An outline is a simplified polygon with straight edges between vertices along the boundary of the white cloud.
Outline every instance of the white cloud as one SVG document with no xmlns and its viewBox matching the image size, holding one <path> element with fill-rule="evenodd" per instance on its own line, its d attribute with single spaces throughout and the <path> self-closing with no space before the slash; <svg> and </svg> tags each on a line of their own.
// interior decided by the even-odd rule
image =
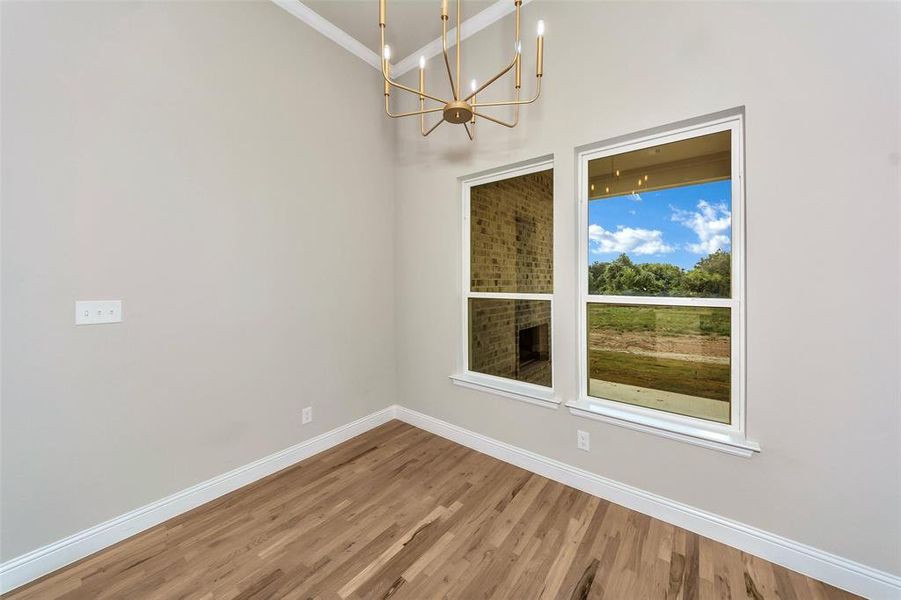
<svg viewBox="0 0 901 600">
<path fill-rule="evenodd" d="M 589 240 L 594 253 L 632 253 L 640 255 L 649 255 L 673 252 L 675 248 L 664 243 L 662 231 L 618 226 L 616 231 L 609 231 L 596 224 L 591 224 L 589 228 Z"/>
<path fill-rule="evenodd" d="M 719 250 L 729 250 L 730 242 L 731 212 L 724 203 L 713 205 L 701 199 L 696 206 L 698 210 L 694 212 L 671 207 L 673 211 L 672 220 L 685 226 L 695 232 L 699 239 L 698 243 L 691 243 L 686 245 L 686 249 L 697 254 L 709 254 Z"/>
</svg>

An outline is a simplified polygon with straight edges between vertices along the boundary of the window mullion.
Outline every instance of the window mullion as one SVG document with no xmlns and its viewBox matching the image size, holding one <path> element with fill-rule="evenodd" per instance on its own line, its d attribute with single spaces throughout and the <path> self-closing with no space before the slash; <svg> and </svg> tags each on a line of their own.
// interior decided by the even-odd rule
<svg viewBox="0 0 901 600">
<path fill-rule="evenodd" d="M 515 300 L 550 300 L 553 298 L 553 294 L 547 293 L 526 293 L 504 292 L 474 292 L 470 291 L 465 295 L 469 298 L 489 298 Z"/>
<path fill-rule="evenodd" d="M 587 303 L 644 305 L 657 306 L 687 306 L 710 307 L 724 307 L 735 308 L 738 303 L 737 299 L 727 298 L 702 298 L 684 297 L 624 296 L 596 295 L 586 294 L 583 299 Z"/>
</svg>

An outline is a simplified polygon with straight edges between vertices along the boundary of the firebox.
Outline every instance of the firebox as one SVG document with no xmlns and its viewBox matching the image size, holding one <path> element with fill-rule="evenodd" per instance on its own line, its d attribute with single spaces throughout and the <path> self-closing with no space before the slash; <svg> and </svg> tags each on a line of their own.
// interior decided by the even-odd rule
<svg viewBox="0 0 901 600">
<path fill-rule="evenodd" d="M 526 368 L 535 363 L 549 360 L 549 325 L 545 323 L 522 329 L 518 333 L 518 365 L 520 370 Z"/>
</svg>

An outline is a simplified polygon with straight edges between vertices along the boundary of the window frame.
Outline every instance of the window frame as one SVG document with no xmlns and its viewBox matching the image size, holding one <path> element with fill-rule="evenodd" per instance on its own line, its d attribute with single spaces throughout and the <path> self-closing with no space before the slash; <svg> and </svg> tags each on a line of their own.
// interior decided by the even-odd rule
<svg viewBox="0 0 901 600">
<path fill-rule="evenodd" d="M 747 439 L 746 432 L 745 253 L 744 134 L 744 116 L 740 111 L 667 127 L 589 146 L 577 151 L 578 243 L 578 359 L 579 395 L 577 399 L 566 404 L 572 414 L 606 422 L 742 456 L 749 456 L 760 450 L 759 445 Z M 701 136 L 731 130 L 731 152 L 732 212 L 731 241 L 732 265 L 730 298 L 665 297 L 605 295 L 591 295 L 588 290 L 589 236 L 588 163 L 592 160 Z M 724 307 L 731 308 L 731 380 L 730 423 L 726 424 L 588 395 L 588 335 L 587 312 L 591 303 L 626 305 Z"/>
<path fill-rule="evenodd" d="M 477 292 L 471 291 L 471 189 L 476 186 L 548 170 L 554 171 L 554 156 L 547 156 L 530 161 L 488 172 L 461 178 L 462 242 L 461 285 L 461 341 L 456 372 L 449 377 L 455 385 L 480 390 L 555 410 L 562 402 L 556 395 L 554 384 L 555 380 L 554 372 L 556 363 L 554 350 L 556 330 L 554 322 L 556 275 L 551 293 Z M 551 354 L 551 386 L 545 386 L 476 372 L 469 369 L 469 347 L 470 343 L 469 320 L 469 300 L 476 298 L 483 298 L 505 300 L 536 300 L 549 302 L 551 318 L 549 336 L 549 343 Z M 556 234 L 556 223 L 553 228 Z"/>
</svg>

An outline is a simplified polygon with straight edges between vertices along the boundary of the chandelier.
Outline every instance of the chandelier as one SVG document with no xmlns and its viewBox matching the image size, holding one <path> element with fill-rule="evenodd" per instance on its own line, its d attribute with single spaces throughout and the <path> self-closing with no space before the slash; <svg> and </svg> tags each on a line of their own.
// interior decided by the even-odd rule
<svg viewBox="0 0 901 600">
<path fill-rule="evenodd" d="M 540 95 L 543 70 L 544 21 L 538 21 L 537 28 L 536 88 L 534 98 L 520 100 L 521 82 L 521 62 L 522 46 L 520 38 L 520 11 L 522 0 L 513 0 L 515 7 L 515 34 L 513 58 L 509 64 L 498 73 L 479 86 L 473 78 L 468 95 L 464 96 L 461 90 L 461 75 L 460 70 L 461 0 L 456 2 L 456 28 L 455 75 L 452 71 L 447 42 L 448 18 L 448 0 L 441 0 L 442 41 L 443 57 L 453 97 L 450 101 L 425 92 L 425 56 L 419 56 L 419 89 L 415 90 L 391 79 L 390 66 L 391 48 L 385 44 L 387 0 L 380 0 L 379 11 L 379 24 L 383 54 L 381 63 L 384 83 L 385 110 L 389 117 L 396 118 L 420 116 L 420 133 L 426 137 L 443 123 L 462 124 L 470 140 L 474 139 L 476 119 L 480 118 L 510 128 L 516 127 L 519 120 L 519 106 L 536 102 Z M 477 98 L 480 93 L 511 70 L 514 70 L 514 87 L 512 100 L 496 102 L 478 102 Z M 419 110 L 395 114 L 390 111 L 390 99 L 392 87 L 417 95 L 419 100 Z M 484 108 L 514 106 L 514 119 L 510 123 L 484 113 Z M 441 119 L 426 130 L 425 114 L 441 113 Z M 426 100 L 441 103 L 438 107 L 426 108 Z"/>
</svg>

